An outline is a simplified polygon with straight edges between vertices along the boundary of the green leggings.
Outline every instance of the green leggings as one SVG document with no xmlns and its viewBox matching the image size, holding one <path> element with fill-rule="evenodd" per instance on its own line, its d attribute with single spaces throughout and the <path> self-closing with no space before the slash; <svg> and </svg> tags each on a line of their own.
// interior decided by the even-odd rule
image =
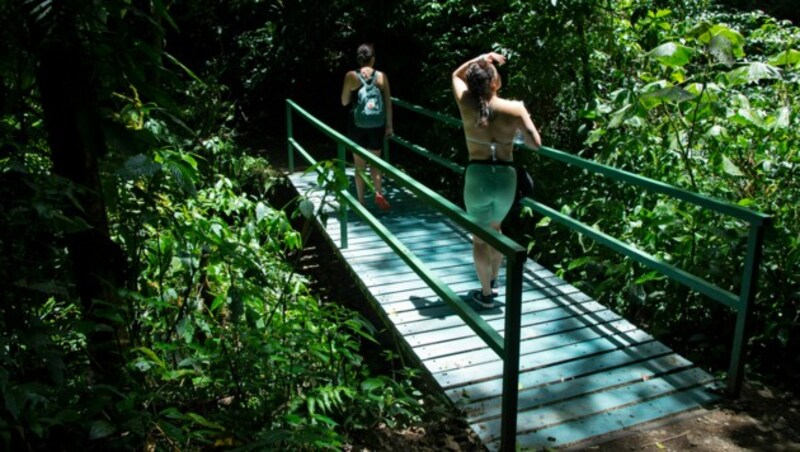
<svg viewBox="0 0 800 452">
<path fill-rule="evenodd" d="M 514 167 L 509 165 L 495 165 L 470 163 L 465 171 L 464 200 L 467 212 L 475 217 L 482 226 L 499 225 L 511 209 L 515 198 L 516 184 L 516 171 Z"/>
</svg>

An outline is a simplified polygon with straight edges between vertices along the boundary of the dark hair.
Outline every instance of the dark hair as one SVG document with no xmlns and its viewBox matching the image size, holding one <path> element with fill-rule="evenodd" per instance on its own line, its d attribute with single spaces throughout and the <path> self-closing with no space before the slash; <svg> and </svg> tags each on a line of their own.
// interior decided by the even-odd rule
<svg viewBox="0 0 800 452">
<path fill-rule="evenodd" d="M 490 85 L 497 74 L 496 70 L 493 64 L 481 59 L 480 61 L 473 63 L 468 67 L 466 75 L 466 82 L 469 90 L 476 98 L 478 102 L 479 114 L 477 125 L 483 127 L 488 126 L 489 112 L 488 102 L 491 94 Z"/>
<path fill-rule="evenodd" d="M 357 61 L 360 66 L 364 66 L 368 64 L 373 59 L 375 55 L 374 46 L 371 44 L 365 44 L 360 45 L 357 50 Z"/>
</svg>

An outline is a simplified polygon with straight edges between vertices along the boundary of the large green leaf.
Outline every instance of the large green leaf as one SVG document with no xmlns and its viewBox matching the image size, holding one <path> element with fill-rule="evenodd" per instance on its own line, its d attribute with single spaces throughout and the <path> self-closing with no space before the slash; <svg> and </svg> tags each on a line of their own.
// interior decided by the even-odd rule
<svg viewBox="0 0 800 452">
<path fill-rule="evenodd" d="M 705 23 L 695 29 L 695 31 L 698 35 L 697 39 L 704 44 L 711 45 L 716 40 L 721 43 L 720 37 L 730 44 L 733 56 L 740 58 L 744 56 L 744 51 L 743 47 L 745 42 L 744 36 L 739 32 L 721 24 L 712 25 Z"/>
<path fill-rule="evenodd" d="M 694 52 L 691 48 L 674 42 L 669 42 L 660 45 L 647 53 L 648 56 L 655 59 L 664 65 L 672 67 L 680 67 L 689 63 Z"/>
<path fill-rule="evenodd" d="M 781 74 L 779 69 L 769 64 L 760 62 L 753 62 L 740 67 L 728 72 L 727 75 L 729 85 L 732 86 L 751 83 L 766 79 L 781 79 Z"/>
<path fill-rule="evenodd" d="M 800 67 L 800 51 L 792 49 L 788 49 L 773 56 L 768 60 L 769 64 L 776 66 L 791 66 Z"/>
<path fill-rule="evenodd" d="M 739 177 L 744 176 L 744 174 L 738 166 L 726 156 L 722 156 L 722 163 L 724 172 L 729 175 Z"/>
<path fill-rule="evenodd" d="M 642 105 L 649 110 L 665 102 L 681 103 L 695 98 L 695 95 L 678 86 L 670 86 L 643 94 L 641 98 Z"/>
<path fill-rule="evenodd" d="M 711 41 L 708 45 L 708 50 L 717 62 L 730 66 L 734 64 L 734 51 L 732 42 L 724 34 L 720 34 L 713 37 Z"/>
</svg>

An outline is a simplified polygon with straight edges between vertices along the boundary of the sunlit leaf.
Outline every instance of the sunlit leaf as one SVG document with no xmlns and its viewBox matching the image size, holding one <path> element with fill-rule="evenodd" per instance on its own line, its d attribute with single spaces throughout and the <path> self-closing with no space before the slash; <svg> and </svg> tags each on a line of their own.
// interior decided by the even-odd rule
<svg viewBox="0 0 800 452">
<path fill-rule="evenodd" d="M 734 57 L 740 58 L 744 56 L 744 52 L 743 48 L 745 41 L 744 36 L 739 32 L 721 24 L 711 24 L 707 22 L 703 22 L 693 29 L 693 33 L 697 34 L 699 41 L 705 44 L 711 44 L 716 37 L 721 37 L 730 43 L 730 48 Z"/>
<path fill-rule="evenodd" d="M 263 202 L 258 202 L 256 205 L 256 217 L 257 221 L 260 221 L 268 215 L 269 209 Z"/>
<path fill-rule="evenodd" d="M 655 271 L 651 271 L 641 276 L 635 280 L 635 284 L 640 285 L 650 281 L 657 280 L 662 280 L 666 277 L 659 272 Z"/>
<path fill-rule="evenodd" d="M 708 50 L 717 62 L 725 64 L 727 66 L 731 66 L 734 62 L 733 46 L 730 40 L 722 34 L 714 36 L 708 46 Z"/>
<path fill-rule="evenodd" d="M 647 108 L 651 109 L 664 102 L 681 103 L 695 98 L 695 95 L 678 86 L 673 86 L 646 93 L 641 96 L 643 105 Z"/>
<path fill-rule="evenodd" d="M 760 128 L 764 128 L 763 122 L 756 112 L 749 108 L 741 108 L 736 111 L 736 113 L 729 118 L 734 122 L 746 126 L 755 126 Z"/>
<path fill-rule="evenodd" d="M 689 63 L 693 54 L 693 50 L 690 48 L 674 42 L 668 42 L 657 47 L 646 54 L 655 59 L 664 65 L 674 67 L 684 66 Z"/>
<path fill-rule="evenodd" d="M 539 221 L 537 222 L 536 227 L 537 228 L 545 227 L 549 226 L 551 222 L 551 218 L 549 217 L 544 217 Z"/>
<path fill-rule="evenodd" d="M 631 104 L 628 104 L 611 114 L 611 120 L 608 125 L 608 128 L 611 129 L 618 127 L 622 123 L 626 116 L 626 115 L 631 108 Z"/>
<path fill-rule="evenodd" d="M 766 63 L 758 62 L 753 62 L 740 67 L 728 72 L 727 76 L 729 84 L 732 86 L 751 83 L 766 79 L 778 79 L 782 77 L 779 69 Z"/>
<path fill-rule="evenodd" d="M 775 115 L 770 117 L 769 126 L 774 130 L 781 130 L 789 128 L 790 122 L 791 108 L 786 106 L 778 109 Z"/>
<path fill-rule="evenodd" d="M 720 125 L 714 125 L 706 132 L 706 136 L 709 137 L 719 137 L 724 138 L 728 136 L 728 133 L 726 128 Z"/>
<path fill-rule="evenodd" d="M 768 60 L 769 64 L 776 66 L 794 66 L 800 64 L 800 51 L 792 49 L 788 49 L 775 55 Z"/>
<path fill-rule="evenodd" d="M 722 157 L 723 168 L 724 172 L 732 176 L 738 176 L 736 177 L 744 176 L 744 173 L 726 156 Z"/>
<path fill-rule="evenodd" d="M 596 258 L 589 256 L 585 256 L 572 260 L 568 265 L 568 270 L 573 270 L 594 262 Z"/>
</svg>

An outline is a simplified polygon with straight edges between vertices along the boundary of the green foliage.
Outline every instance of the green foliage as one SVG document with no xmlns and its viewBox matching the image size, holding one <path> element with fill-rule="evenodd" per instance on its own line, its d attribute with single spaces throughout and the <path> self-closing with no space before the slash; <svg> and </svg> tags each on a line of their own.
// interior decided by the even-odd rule
<svg viewBox="0 0 800 452">
<path fill-rule="evenodd" d="M 796 238 L 800 188 L 794 175 L 798 167 L 798 83 L 799 72 L 794 55 L 800 32 L 761 14 L 689 16 L 681 19 L 665 10 L 647 16 L 659 22 L 653 32 L 658 41 L 652 48 L 628 49 L 635 73 L 606 78 L 608 87 L 583 116 L 593 122 L 586 152 L 602 162 L 761 211 L 774 216 L 774 228 L 768 233 L 757 301 L 753 341 L 758 344 L 776 344 L 789 354 L 798 342 L 800 255 Z M 585 221 L 602 223 L 606 231 L 735 293 L 740 288 L 746 233 L 741 223 L 700 212 L 687 206 L 650 196 L 631 196 L 618 187 L 595 180 L 583 180 L 589 186 L 570 202 L 575 213 Z M 703 298 L 661 280 L 653 281 L 629 263 L 623 262 L 600 269 L 593 275 L 607 280 L 601 287 L 613 286 L 617 304 L 635 312 L 644 309 L 660 329 L 673 331 L 688 322 L 696 328 L 715 322 L 720 313 Z M 653 23 L 622 22 L 616 32 L 623 40 L 636 38 Z M 584 256 L 567 265 L 567 272 L 585 271 Z M 593 251 L 591 261 L 608 262 L 601 251 Z M 730 331 L 729 323 L 720 333 Z"/>
<path fill-rule="evenodd" d="M 339 448 L 352 432 L 382 423 L 404 424 L 419 419 L 421 397 L 408 378 L 398 382 L 372 374 L 360 353 L 362 341 L 375 341 L 373 327 L 360 316 L 333 303 L 320 303 L 296 269 L 314 214 L 305 202 L 304 230 L 293 230 L 286 214 L 263 200 L 278 179 L 268 160 L 249 154 L 235 141 L 234 104 L 226 99 L 229 91 L 211 78 L 204 79 L 161 47 L 162 25 L 177 28 L 161 2 L 152 2 L 147 13 L 126 2 L 75 2 L 60 4 L 28 2 L 22 10 L 3 5 L 3 32 L 2 89 L 0 183 L 0 272 L 5 283 L 0 311 L 0 449 L 26 450 L 84 447 L 91 450 L 152 449 L 195 449 L 215 447 L 302 449 Z M 103 192 L 101 211 L 107 218 L 111 235 L 124 253 L 114 265 L 126 268 L 124 286 L 114 288 L 122 305 L 96 299 L 92 322 L 80 303 L 65 237 L 88 226 L 72 213 L 97 206 L 82 206 L 77 195 L 86 189 L 54 176 L 31 58 L 38 56 L 24 38 L 33 36 L 31 24 L 58 27 L 69 12 L 83 19 L 76 42 L 86 46 L 78 62 L 95 68 L 99 104 L 96 112 L 108 152 L 98 155 Z M 87 355 L 92 333 L 112 327 L 121 329 L 119 348 L 128 362 L 117 384 L 98 384 Z M 335 182 L 344 175 L 329 171 Z"/>
</svg>

